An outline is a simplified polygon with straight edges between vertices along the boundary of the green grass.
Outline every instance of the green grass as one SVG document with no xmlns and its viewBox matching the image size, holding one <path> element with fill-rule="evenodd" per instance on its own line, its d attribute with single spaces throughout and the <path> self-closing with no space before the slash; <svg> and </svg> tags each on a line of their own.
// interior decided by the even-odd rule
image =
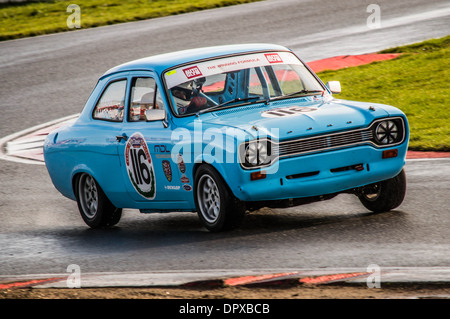
<svg viewBox="0 0 450 319">
<path fill-rule="evenodd" d="M 416 44 L 385 50 L 381 53 L 403 53 L 397 59 L 377 62 L 366 65 L 333 71 L 325 71 L 318 74 L 325 83 L 332 80 L 337 80 L 341 82 L 343 92 L 335 97 L 342 99 L 355 100 L 394 105 L 399 108 L 407 115 L 410 125 L 410 149 L 425 151 L 450 151 L 450 52 L 450 35 L 443 38 L 431 40 Z"/>
<path fill-rule="evenodd" d="M 65 1 L 60 0 L 46 1 L 29 1 L 25 3 L 12 3 L 0 4 L 0 41 L 66 31 L 70 31 L 67 25 L 67 19 L 73 12 L 67 12 L 67 7 L 71 4 L 77 4 L 81 10 L 81 28 L 88 28 L 112 24 L 160 17 L 208 9 L 251 2 L 260 1 L 258 0 L 136 0 L 123 1 L 119 0 L 87 0 Z"/>
</svg>

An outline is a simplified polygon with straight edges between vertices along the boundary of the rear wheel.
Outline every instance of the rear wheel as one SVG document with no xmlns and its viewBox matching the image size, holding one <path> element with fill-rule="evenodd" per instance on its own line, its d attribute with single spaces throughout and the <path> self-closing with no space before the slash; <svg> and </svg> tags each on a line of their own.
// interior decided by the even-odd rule
<svg viewBox="0 0 450 319">
<path fill-rule="evenodd" d="M 76 184 L 76 197 L 79 211 L 85 223 L 92 228 L 97 228 L 105 226 L 113 226 L 119 222 L 122 214 L 122 209 L 117 208 L 110 202 L 97 182 L 92 176 L 86 173 L 82 173 L 78 178 Z"/>
<path fill-rule="evenodd" d="M 358 196 L 362 204 L 368 209 L 374 212 L 385 212 L 397 208 L 403 202 L 406 192 L 406 176 L 403 169 L 398 175 L 393 178 L 363 187 Z"/>
<path fill-rule="evenodd" d="M 202 165 L 197 171 L 195 175 L 194 194 L 198 214 L 201 221 L 208 230 L 215 232 L 232 229 L 239 225 L 243 218 L 245 213 L 245 207 L 232 193 L 220 175 L 215 169 L 207 165 Z"/>
</svg>

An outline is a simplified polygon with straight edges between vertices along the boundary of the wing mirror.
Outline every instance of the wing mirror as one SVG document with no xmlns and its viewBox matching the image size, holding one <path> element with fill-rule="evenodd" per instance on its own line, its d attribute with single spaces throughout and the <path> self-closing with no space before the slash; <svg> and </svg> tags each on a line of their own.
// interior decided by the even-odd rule
<svg viewBox="0 0 450 319">
<path fill-rule="evenodd" d="M 147 122 L 152 121 L 163 121 L 164 127 L 167 127 L 166 116 L 166 111 L 163 109 L 150 109 L 145 111 L 145 117 Z"/>
<path fill-rule="evenodd" d="M 326 85 L 332 93 L 338 94 L 341 93 L 341 86 L 339 81 L 328 81 Z"/>
</svg>

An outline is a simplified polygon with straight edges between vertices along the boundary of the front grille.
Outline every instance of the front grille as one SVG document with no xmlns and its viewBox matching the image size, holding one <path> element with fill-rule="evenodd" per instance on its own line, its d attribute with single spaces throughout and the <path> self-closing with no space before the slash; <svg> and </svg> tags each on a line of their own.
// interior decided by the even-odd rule
<svg viewBox="0 0 450 319">
<path fill-rule="evenodd" d="M 372 138 L 372 129 L 366 129 L 364 130 L 350 131 L 348 132 L 331 134 L 327 135 L 291 141 L 281 142 L 278 146 L 278 154 L 280 157 L 291 156 L 305 153 L 314 152 L 349 146 L 369 142 Z"/>
<path fill-rule="evenodd" d="M 322 152 L 361 145 L 371 145 L 377 148 L 392 147 L 400 144 L 404 142 L 407 135 L 404 119 L 400 117 L 376 119 L 369 127 L 342 132 L 338 132 L 317 136 L 277 142 L 267 138 L 259 138 L 241 143 L 239 147 L 239 157 L 242 168 L 247 169 L 253 169 L 260 168 L 272 165 L 276 160 L 289 157 L 299 156 L 306 154 Z M 264 156 L 263 161 L 257 161 L 256 164 L 247 160 L 246 153 L 249 148 L 250 143 L 262 144 L 263 148 L 268 152 L 263 152 Z M 381 139 L 374 135 L 378 127 L 381 127 L 378 134 L 389 136 L 390 143 L 380 143 L 387 138 Z M 386 122 L 390 125 L 395 122 L 395 130 L 387 130 L 385 126 L 381 126 L 381 122 Z"/>
</svg>

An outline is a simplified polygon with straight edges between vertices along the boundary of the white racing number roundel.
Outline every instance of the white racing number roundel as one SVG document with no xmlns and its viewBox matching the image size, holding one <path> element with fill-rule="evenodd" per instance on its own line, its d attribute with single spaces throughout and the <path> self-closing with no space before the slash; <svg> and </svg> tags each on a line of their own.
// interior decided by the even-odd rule
<svg viewBox="0 0 450 319">
<path fill-rule="evenodd" d="M 156 194 L 156 186 L 154 170 L 150 153 L 146 142 L 143 135 L 140 133 L 134 133 L 128 140 L 125 149 L 125 159 L 128 175 L 133 186 L 140 195 L 147 199 L 154 199 Z"/>
</svg>

